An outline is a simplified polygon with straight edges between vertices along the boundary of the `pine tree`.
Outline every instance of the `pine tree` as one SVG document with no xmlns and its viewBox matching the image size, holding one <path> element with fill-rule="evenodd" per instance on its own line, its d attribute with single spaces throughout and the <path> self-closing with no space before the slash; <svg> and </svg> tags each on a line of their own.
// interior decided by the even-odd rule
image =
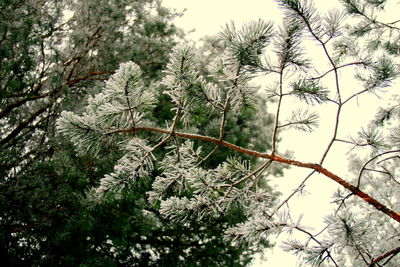
<svg viewBox="0 0 400 267">
<path fill-rule="evenodd" d="M 343 0 L 344 11 L 331 11 L 326 14 L 319 13 L 310 0 L 279 0 L 279 4 L 285 14 L 282 26 L 274 28 L 271 24 L 261 20 L 249 23 L 240 28 L 230 23 L 222 32 L 220 38 L 224 48 L 222 55 L 209 63 L 206 72 L 200 72 L 196 66 L 205 64 L 196 58 L 196 50 L 190 46 L 180 45 L 175 47 L 165 70 L 162 85 L 171 105 L 172 116 L 163 125 L 157 124 L 152 119 L 157 101 L 157 92 L 143 85 L 139 66 L 132 62 L 122 63 L 118 70 L 106 83 L 102 92 L 90 99 L 82 113 L 63 112 L 57 124 L 60 132 L 70 138 L 80 153 L 98 153 L 114 140 L 118 140 L 122 154 L 116 162 L 113 172 L 105 175 L 89 197 L 100 202 L 115 198 L 157 172 L 146 200 L 168 220 L 178 223 L 198 222 L 205 223 L 218 219 L 233 212 L 241 211 L 241 220 L 233 222 L 225 230 L 225 239 L 235 244 L 249 244 L 257 246 L 267 241 L 270 234 L 299 232 L 306 236 L 305 242 L 289 239 L 286 243 L 286 249 L 300 255 L 304 262 L 313 266 L 397 266 L 399 261 L 398 225 L 400 221 L 398 206 L 398 191 L 399 127 L 398 98 L 393 99 L 393 105 L 378 112 L 373 124 L 360 130 L 359 137 L 345 138 L 341 128 L 344 109 L 354 103 L 360 95 L 371 93 L 384 95 L 381 88 L 391 88 L 393 81 L 399 76 L 397 46 L 399 34 L 398 21 L 384 22 L 376 15 L 385 10 L 386 1 Z M 326 227 L 321 231 L 310 231 L 285 208 L 294 197 L 302 192 L 309 178 L 318 174 L 337 183 L 340 189 L 334 199 L 338 205 L 332 215 L 326 216 Z M 318 127 L 318 114 L 312 111 L 314 105 L 333 107 L 332 134 L 318 162 L 310 163 L 293 159 L 278 148 L 281 131 L 291 128 L 308 132 Z M 256 118 L 264 118 L 269 116 L 260 99 L 275 105 L 275 116 L 270 134 L 271 146 L 263 150 L 256 149 L 252 140 L 243 144 L 225 132 L 229 116 L 240 117 L 252 108 Z M 265 184 L 282 164 L 311 170 L 295 192 L 277 202 Z M 324 167 L 328 155 L 332 153 L 332 147 L 340 142 L 354 150 L 360 147 L 372 148 L 367 160 L 358 159 L 353 165 L 355 177 L 341 177 Z M 311 40 L 317 45 L 327 64 L 321 67 L 305 52 L 305 40 Z M 263 75 L 272 81 L 268 91 L 260 95 L 251 83 L 254 78 Z M 303 109 L 292 111 L 292 115 L 284 118 L 283 109 L 289 99 L 297 99 L 303 103 Z M 237 152 L 215 165 L 205 164 L 216 156 L 222 147 Z M 350 87 L 340 76 L 350 69 L 359 83 Z M 214 117 L 219 123 L 218 131 L 200 132 L 198 124 L 204 128 L 215 123 Z M 244 155 L 258 158 L 255 165 L 243 159 Z M 211 144 L 213 149 L 203 149 Z M 168 153 L 159 153 L 166 148 Z"/>
</svg>

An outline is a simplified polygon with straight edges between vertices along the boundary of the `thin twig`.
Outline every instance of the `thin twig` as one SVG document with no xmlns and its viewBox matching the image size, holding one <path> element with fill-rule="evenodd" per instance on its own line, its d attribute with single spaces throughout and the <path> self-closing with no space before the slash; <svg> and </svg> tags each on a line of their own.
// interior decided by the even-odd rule
<svg viewBox="0 0 400 267">
<path fill-rule="evenodd" d="M 360 187 L 361 182 L 361 178 L 363 173 L 366 169 L 366 168 L 371 162 L 380 157 L 387 154 L 394 153 L 399 153 L 400 151 L 400 150 L 393 150 L 391 151 L 387 151 L 379 154 L 373 157 L 366 162 L 361 169 L 359 173 L 357 181 L 357 186 L 355 187 Z"/>
<path fill-rule="evenodd" d="M 283 96 L 283 76 L 284 66 L 282 66 L 281 69 L 279 79 L 279 98 L 277 107 L 276 112 L 275 118 L 275 122 L 272 139 L 272 150 L 271 155 L 275 154 L 276 149 L 277 131 L 278 133 L 279 124 L 279 120 L 282 102 Z"/>
<path fill-rule="evenodd" d="M 314 170 L 306 176 L 303 180 L 290 195 L 277 206 L 271 214 L 271 216 L 275 214 L 281 207 L 288 203 L 291 198 L 298 192 L 303 188 L 306 182 L 315 172 L 315 170 Z"/>
</svg>

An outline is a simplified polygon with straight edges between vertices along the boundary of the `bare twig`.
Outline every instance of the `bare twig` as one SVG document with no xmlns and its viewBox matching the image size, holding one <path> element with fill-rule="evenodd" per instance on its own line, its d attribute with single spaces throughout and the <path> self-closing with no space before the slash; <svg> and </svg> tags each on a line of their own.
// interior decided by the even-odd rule
<svg viewBox="0 0 400 267">
<path fill-rule="evenodd" d="M 277 109 L 276 108 L 275 123 L 273 132 L 272 143 L 272 150 L 271 155 L 275 154 L 276 149 L 277 131 L 278 133 L 279 124 L 279 120 L 282 102 L 283 96 L 283 75 L 284 67 L 283 65 L 280 72 L 279 81 L 279 97 Z"/>
<path fill-rule="evenodd" d="M 361 178 L 363 173 L 366 169 L 368 165 L 376 159 L 384 155 L 390 154 L 393 153 L 399 153 L 400 151 L 400 150 L 394 150 L 390 151 L 387 151 L 379 154 L 373 157 L 366 162 L 361 169 L 358 176 L 357 185 L 356 187 L 359 187 L 361 183 Z"/>
</svg>

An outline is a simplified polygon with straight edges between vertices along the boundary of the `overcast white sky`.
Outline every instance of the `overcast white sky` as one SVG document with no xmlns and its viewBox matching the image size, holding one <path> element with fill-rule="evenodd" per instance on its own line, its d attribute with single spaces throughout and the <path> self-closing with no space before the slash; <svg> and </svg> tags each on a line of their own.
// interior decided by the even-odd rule
<svg viewBox="0 0 400 267">
<path fill-rule="evenodd" d="M 282 12 L 274 0 L 163 0 L 165 6 L 175 8 L 179 11 L 187 9 L 184 16 L 175 20 L 177 26 L 187 31 L 195 29 L 187 38 L 197 41 L 203 36 L 217 34 L 225 24 L 233 20 L 237 26 L 247 21 L 261 19 L 274 21 L 279 24 L 282 18 Z M 320 108 L 321 115 L 320 128 L 314 134 L 300 134 L 294 131 L 289 131 L 282 135 L 282 148 L 293 150 L 296 158 L 307 162 L 318 162 L 322 152 L 326 147 L 332 134 L 332 110 L 327 106 Z M 311 193 L 308 197 L 300 199 L 295 203 L 291 202 L 291 210 L 297 210 L 294 214 L 298 216 L 304 213 L 304 224 L 317 227 L 322 223 L 324 216 L 330 212 L 330 203 L 332 194 L 338 186 L 324 177 L 316 176 L 307 184 L 307 191 Z M 343 124 L 339 131 L 341 138 L 345 139 L 349 133 L 354 134 L 373 117 L 377 102 L 374 96 L 362 96 L 352 108 L 344 108 Z M 267 261 L 259 261 L 253 266 L 286 267 L 297 266 L 297 258 L 287 253 L 283 252 L 278 243 L 275 249 L 266 252 L 265 257 Z M 344 177 L 348 176 L 346 152 L 348 148 L 337 144 L 324 165 L 329 169 L 331 168 L 335 173 Z M 287 194 L 310 172 L 293 168 L 277 181 L 277 189 Z M 339 1 L 313 0 L 319 11 L 324 12 L 332 8 L 341 8 Z M 320 53 L 318 46 L 309 48 L 312 53 Z"/>
</svg>

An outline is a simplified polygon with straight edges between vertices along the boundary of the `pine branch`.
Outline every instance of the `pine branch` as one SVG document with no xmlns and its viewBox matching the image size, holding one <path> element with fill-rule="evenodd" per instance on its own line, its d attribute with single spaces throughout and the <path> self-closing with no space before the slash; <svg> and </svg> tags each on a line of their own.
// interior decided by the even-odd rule
<svg viewBox="0 0 400 267">
<path fill-rule="evenodd" d="M 301 232 L 309 236 L 309 239 L 312 240 L 317 243 L 320 247 L 324 247 L 324 244 L 316 238 L 316 235 L 314 235 L 308 231 L 298 226 L 293 227 L 293 228 L 300 232 Z M 329 247 L 325 248 L 319 253 L 324 253 L 328 254 L 325 256 L 330 259 L 334 265 L 334 266 L 339 267 L 339 266 L 334 259 L 330 251 L 329 252 Z M 323 258 L 319 260 L 319 264 L 320 264 L 326 259 L 324 258 Z M 320 254 L 322 258 L 323 255 L 324 254 Z"/>
<path fill-rule="evenodd" d="M 313 112 L 310 113 L 306 110 L 296 110 L 292 112 L 292 115 L 288 122 L 288 123 L 282 125 L 278 125 L 278 128 L 289 127 L 299 130 L 311 132 L 313 128 L 318 126 L 318 121 L 319 117 L 317 113 Z"/>
<path fill-rule="evenodd" d="M 11 141 L 12 139 L 17 137 L 21 131 L 22 131 L 39 116 L 46 111 L 51 104 L 49 104 L 44 107 L 39 109 L 29 117 L 23 121 L 10 133 L 2 139 L 1 138 L 0 145 L 4 145 Z"/>
<path fill-rule="evenodd" d="M 212 137 L 195 134 L 180 132 L 172 132 L 172 131 L 160 128 L 148 127 L 139 127 L 135 128 L 112 130 L 107 133 L 109 134 L 122 133 L 126 133 L 138 131 L 148 131 L 162 133 L 184 138 L 197 140 L 201 140 L 206 142 L 213 143 L 229 148 L 238 152 L 261 158 L 271 159 L 270 160 L 294 166 L 311 169 L 324 175 L 342 186 L 378 210 L 384 213 L 398 222 L 400 222 L 400 213 L 397 213 L 378 201 L 368 194 L 362 191 L 357 187 L 351 184 L 323 167 L 319 164 L 313 163 L 306 163 L 294 160 L 271 154 L 263 153 L 247 149 Z"/>
<path fill-rule="evenodd" d="M 393 256 L 399 253 L 400 253 L 400 246 L 399 246 L 377 257 L 372 260 L 370 265 L 368 266 L 370 267 L 374 267 L 379 262 L 388 257 Z"/>
<path fill-rule="evenodd" d="M 378 21 L 376 18 L 373 18 L 367 15 L 365 11 L 366 6 L 365 5 L 363 6 L 357 5 L 357 2 L 353 0 L 342 0 L 342 1 L 346 7 L 348 12 L 357 16 L 359 16 L 363 18 L 370 23 L 373 24 L 377 25 L 383 27 L 381 26 L 388 28 L 392 30 L 400 30 L 400 28 L 395 26 L 391 26 L 399 22 L 398 20 L 392 22 L 386 23 Z"/>
<path fill-rule="evenodd" d="M 69 86 L 73 86 L 82 81 L 94 80 L 98 80 L 102 81 L 106 79 L 100 76 L 102 76 L 106 75 L 113 74 L 113 72 L 105 71 L 99 71 L 97 72 L 89 72 L 83 76 L 72 79 L 68 79 L 66 82 L 66 85 Z M 99 76 L 101 77 L 96 77 Z"/>
<path fill-rule="evenodd" d="M 52 92 L 51 92 L 40 95 L 35 95 L 29 96 L 25 98 L 14 102 L 5 107 L 4 109 L 0 111 L 0 119 L 7 115 L 9 113 L 14 109 L 30 101 L 38 100 L 39 99 L 44 98 L 52 94 Z"/>
</svg>

